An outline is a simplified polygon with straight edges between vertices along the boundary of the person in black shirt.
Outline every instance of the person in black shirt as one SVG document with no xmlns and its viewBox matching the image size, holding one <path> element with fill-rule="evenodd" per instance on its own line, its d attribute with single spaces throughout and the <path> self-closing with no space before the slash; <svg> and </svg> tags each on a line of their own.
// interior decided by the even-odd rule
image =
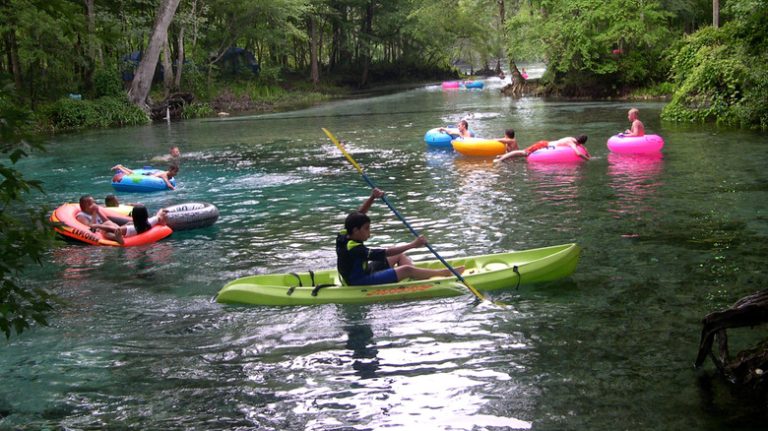
<svg viewBox="0 0 768 431">
<path fill-rule="evenodd" d="M 374 200 L 383 196 L 384 192 L 375 187 L 371 195 L 361 206 L 358 210 L 349 214 L 345 221 L 345 229 L 340 232 L 336 239 L 337 269 L 344 282 L 349 285 L 365 285 L 394 283 L 406 278 L 423 279 L 434 277 L 445 277 L 453 275 L 448 269 L 430 269 L 415 267 L 409 257 L 404 254 L 407 250 L 424 246 L 427 242 L 426 238 L 422 235 L 407 244 L 388 248 L 368 248 L 363 244 L 370 236 L 370 219 L 366 214 Z M 455 268 L 459 273 L 463 272 L 464 267 Z"/>
</svg>

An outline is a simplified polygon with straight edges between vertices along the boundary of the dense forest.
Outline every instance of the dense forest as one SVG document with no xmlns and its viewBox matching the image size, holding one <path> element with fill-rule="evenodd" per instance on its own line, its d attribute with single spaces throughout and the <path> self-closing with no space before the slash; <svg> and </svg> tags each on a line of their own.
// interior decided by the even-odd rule
<svg viewBox="0 0 768 431">
<path fill-rule="evenodd" d="M 661 115 L 668 120 L 718 123 L 751 128 L 768 127 L 768 0 L 429 0 L 0 0 L 0 33 L 2 37 L 0 64 L 0 175 L 0 253 L 4 259 L 0 269 L 0 330 L 8 337 L 35 322 L 45 323 L 45 312 L 53 306 L 46 292 L 25 290 L 19 278 L 25 263 L 39 261 L 50 236 L 43 211 L 25 208 L 23 195 L 41 184 L 24 178 L 13 165 L 35 147 L 33 132 L 71 130 L 147 123 L 172 108 L 181 117 L 212 115 L 226 101 L 242 101 L 235 109 L 269 108 L 286 100 L 312 103 L 338 91 L 396 82 L 436 81 L 458 76 L 455 66 L 458 61 L 489 74 L 503 69 L 518 78 L 518 62 L 543 61 L 548 69 L 538 84 L 546 96 L 592 98 L 671 95 L 671 100 Z"/>
<path fill-rule="evenodd" d="M 34 111 L 50 131 L 146 122 L 150 105 L 181 93 L 189 96 L 181 101 L 185 116 L 210 115 L 222 96 L 271 102 L 280 98 L 319 98 L 340 88 L 359 88 L 390 82 L 441 80 L 457 73 L 451 66 L 460 61 L 476 70 L 516 72 L 515 62 L 543 61 L 548 71 L 541 81 L 545 95 L 569 97 L 622 97 L 630 94 L 675 95 L 664 118 L 688 121 L 714 121 L 750 127 L 766 127 L 766 31 L 763 23 L 768 14 L 768 3 L 763 0 L 609 0 L 602 2 L 576 0 L 50 0 L 3 0 L 0 5 L 3 54 L 0 58 L 0 81 L 12 84 L 14 98 L 5 100 Z"/>
</svg>

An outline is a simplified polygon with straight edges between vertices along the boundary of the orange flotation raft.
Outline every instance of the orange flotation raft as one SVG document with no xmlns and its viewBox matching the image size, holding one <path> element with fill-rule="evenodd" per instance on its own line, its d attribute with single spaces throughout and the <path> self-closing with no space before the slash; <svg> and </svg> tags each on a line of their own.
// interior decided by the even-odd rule
<svg viewBox="0 0 768 431">
<path fill-rule="evenodd" d="M 90 245 L 109 246 L 123 246 L 127 247 L 143 245 L 153 243 L 170 235 L 173 231 L 167 226 L 161 225 L 157 225 L 142 233 L 134 236 L 125 237 L 122 245 L 115 241 L 104 237 L 103 233 L 99 229 L 95 232 L 91 231 L 89 227 L 79 221 L 76 217 L 80 210 L 79 204 L 73 203 L 67 203 L 60 206 L 51 214 L 50 219 L 57 233 L 67 238 L 73 239 Z M 112 210 L 109 208 L 103 208 L 105 212 L 111 219 L 118 220 L 126 220 L 125 213 L 118 210 Z"/>
</svg>

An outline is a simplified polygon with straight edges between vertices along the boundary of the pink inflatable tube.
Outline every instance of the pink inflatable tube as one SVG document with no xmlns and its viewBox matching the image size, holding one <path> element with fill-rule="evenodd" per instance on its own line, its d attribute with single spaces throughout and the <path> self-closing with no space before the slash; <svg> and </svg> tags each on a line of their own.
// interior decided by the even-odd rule
<svg viewBox="0 0 768 431">
<path fill-rule="evenodd" d="M 579 162 L 584 160 L 577 155 L 571 147 L 559 147 L 553 148 L 545 148 L 532 152 L 527 158 L 528 162 L 537 163 L 570 163 Z"/>
<path fill-rule="evenodd" d="M 446 82 L 442 82 L 442 88 L 445 89 L 452 89 L 459 88 L 460 83 L 457 81 L 444 81 Z"/>
<path fill-rule="evenodd" d="M 614 153 L 629 154 L 641 154 L 658 153 L 664 145 L 663 139 L 657 135 L 646 135 L 639 137 L 624 137 L 621 135 L 615 135 L 608 139 L 607 144 L 608 149 Z"/>
</svg>

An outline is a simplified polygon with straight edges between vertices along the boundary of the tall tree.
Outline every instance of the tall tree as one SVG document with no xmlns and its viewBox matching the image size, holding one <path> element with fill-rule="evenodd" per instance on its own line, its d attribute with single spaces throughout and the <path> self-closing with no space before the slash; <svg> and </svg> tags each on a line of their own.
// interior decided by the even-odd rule
<svg viewBox="0 0 768 431">
<path fill-rule="evenodd" d="M 162 0 L 157 10 L 155 22 L 152 29 L 148 46 L 137 69 L 130 89 L 128 93 L 129 100 L 146 112 L 149 112 L 148 99 L 149 93 L 161 50 L 167 41 L 167 36 L 168 28 L 174 16 L 180 0 Z"/>
<path fill-rule="evenodd" d="M 315 16 L 309 16 L 308 19 L 310 48 L 310 78 L 314 86 L 317 86 L 320 80 L 319 69 L 319 36 L 317 20 Z"/>
<path fill-rule="evenodd" d="M 374 7 L 374 1 L 372 0 L 366 4 L 364 14 L 360 38 L 361 42 L 360 53 L 362 64 L 362 70 L 360 82 L 360 86 L 364 87 L 368 85 L 368 77 L 371 60 L 371 46 L 373 43 L 373 29 Z"/>
</svg>

